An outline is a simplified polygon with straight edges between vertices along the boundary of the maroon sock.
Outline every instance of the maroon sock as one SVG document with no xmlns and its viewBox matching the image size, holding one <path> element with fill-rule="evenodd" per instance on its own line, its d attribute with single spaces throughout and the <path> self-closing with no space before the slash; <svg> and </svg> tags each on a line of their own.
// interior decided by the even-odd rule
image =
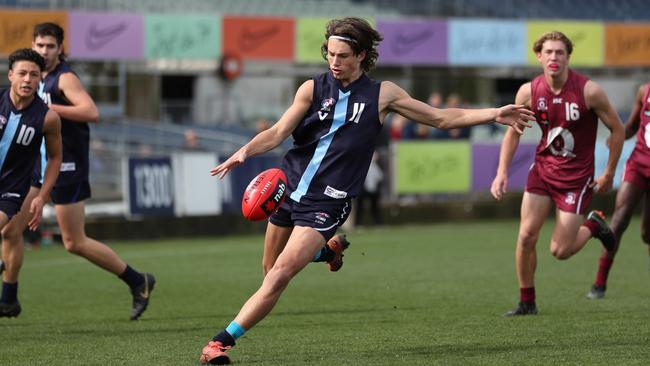
<svg viewBox="0 0 650 366">
<path fill-rule="evenodd" d="M 533 303 L 535 303 L 535 287 L 532 287 L 528 288 L 520 288 L 520 302 Z"/>
<path fill-rule="evenodd" d="M 596 278 L 594 285 L 599 286 L 604 286 L 606 285 L 609 272 L 613 264 L 614 259 L 607 256 L 608 255 L 604 255 L 599 258 L 599 266 Z"/>
<path fill-rule="evenodd" d="M 592 237 L 595 237 L 599 231 L 600 229 L 599 225 L 595 222 L 590 220 L 585 220 L 581 225 L 587 227 L 590 231 L 592 235 Z"/>
</svg>

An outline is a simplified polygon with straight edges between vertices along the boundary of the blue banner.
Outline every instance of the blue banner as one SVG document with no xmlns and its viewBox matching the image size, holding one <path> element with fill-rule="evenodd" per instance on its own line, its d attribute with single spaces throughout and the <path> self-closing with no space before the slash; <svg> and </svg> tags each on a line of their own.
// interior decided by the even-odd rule
<svg viewBox="0 0 650 366">
<path fill-rule="evenodd" d="M 157 216 L 174 216 L 174 180 L 171 160 L 168 156 L 163 158 L 129 158 L 128 162 L 129 214 L 134 215 Z"/>
<path fill-rule="evenodd" d="M 449 64 L 454 65 L 526 65 L 527 61 L 526 56 L 528 51 L 532 45 L 527 45 L 527 34 L 526 21 L 511 21 L 501 20 L 497 21 L 477 20 L 451 20 L 448 29 Z"/>
</svg>

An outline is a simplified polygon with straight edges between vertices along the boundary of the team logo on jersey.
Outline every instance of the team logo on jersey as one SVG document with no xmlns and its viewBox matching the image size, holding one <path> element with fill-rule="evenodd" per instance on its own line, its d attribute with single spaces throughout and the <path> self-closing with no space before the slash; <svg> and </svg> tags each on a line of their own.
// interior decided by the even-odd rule
<svg viewBox="0 0 650 366">
<path fill-rule="evenodd" d="M 650 97 L 648 97 L 648 100 L 646 102 L 645 108 L 643 112 L 644 115 L 646 116 L 650 116 Z"/>
<path fill-rule="evenodd" d="M 550 151 L 553 155 L 568 158 L 573 158 L 577 155 L 573 152 L 575 144 L 575 140 L 573 134 L 568 130 L 561 127 L 557 127 L 552 129 L 548 133 L 546 146 Z"/>
<path fill-rule="evenodd" d="M 547 105 L 546 101 L 544 97 L 539 97 L 537 101 L 537 107 L 538 111 L 546 111 L 547 109 Z"/>
<path fill-rule="evenodd" d="M 568 192 L 565 198 L 565 203 L 569 204 L 570 205 L 575 205 L 576 203 L 576 194 L 573 192 Z"/>
<path fill-rule="evenodd" d="M 324 99 L 321 103 L 321 108 L 318 112 L 319 118 L 321 121 L 325 119 L 328 115 L 333 105 L 334 106 L 336 102 L 333 98 L 326 98 L 328 99 Z"/>
<path fill-rule="evenodd" d="M 6 124 L 7 124 L 7 120 L 5 116 L 0 115 L 0 130 L 3 130 Z"/>
</svg>

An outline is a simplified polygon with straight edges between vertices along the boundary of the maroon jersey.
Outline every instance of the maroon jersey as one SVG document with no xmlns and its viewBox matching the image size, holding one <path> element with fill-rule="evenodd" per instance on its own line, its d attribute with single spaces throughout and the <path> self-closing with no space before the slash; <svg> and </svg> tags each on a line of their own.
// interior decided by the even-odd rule
<svg viewBox="0 0 650 366">
<path fill-rule="evenodd" d="M 588 108 L 584 96 L 584 88 L 588 78 L 569 69 L 568 79 L 560 93 L 554 95 L 542 74 L 531 81 L 531 106 L 542 132 L 542 137 L 536 151 L 535 163 L 540 168 L 540 173 L 544 179 L 561 187 L 583 186 L 586 181 L 593 178 L 594 170 L 594 152 L 598 123 L 598 119 L 595 113 Z"/>
<path fill-rule="evenodd" d="M 643 98 L 643 103 L 640 115 L 640 122 L 637 134 L 637 139 L 635 147 L 628 161 L 633 161 L 645 174 L 650 173 L 650 129 L 648 128 L 650 123 L 650 85 L 649 83 Z"/>
</svg>

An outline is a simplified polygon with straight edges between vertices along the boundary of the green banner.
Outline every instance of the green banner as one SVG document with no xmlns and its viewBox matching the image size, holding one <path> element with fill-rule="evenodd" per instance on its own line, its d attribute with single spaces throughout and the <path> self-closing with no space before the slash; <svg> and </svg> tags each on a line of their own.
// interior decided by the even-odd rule
<svg viewBox="0 0 650 366">
<path fill-rule="evenodd" d="M 298 18 L 296 22 L 296 61 L 304 63 L 325 63 L 321 55 L 320 47 L 324 41 L 325 27 L 330 18 Z"/>
<path fill-rule="evenodd" d="M 296 62 L 307 63 L 327 63 L 323 58 L 321 52 L 321 47 L 325 39 L 325 28 L 327 24 L 332 18 L 316 18 L 307 17 L 296 19 L 296 47 L 295 52 Z M 374 18 L 364 18 L 371 26 L 376 27 Z"/>
<path fill-rule="evenodd" d="M 538 63 L 536 56 L 532 50 L 534 42 L 538 39 L 545 33 L 551 31 L 559 31 L 563 33 L 572 41 L 574 48 L 570 60 L 570 65 L 575 66 L 604 66 L 604 45 L 605 39 L 604 24 L 600 22 L 570 22 L 554 21 L 548 22 L 532 21 L 528 23 L 528 63 L 537 65 Z"/>
<path fill-rule="evenodd" d="M 395 145 L 395 191 L 399 194 L 449 192 L 466 192 L 470 190 L 471 167 L 471 144 L 466 141 L 457 142 L 445 141 L 428 141 L 426 142 L 400 142 Z"/>
<path fill-rule="evenodd" d="M 145 58 L 196 59 L 215 59 L 221 56 L 221 17 L 213 15 L 145 15 Z"/>
</svg>

